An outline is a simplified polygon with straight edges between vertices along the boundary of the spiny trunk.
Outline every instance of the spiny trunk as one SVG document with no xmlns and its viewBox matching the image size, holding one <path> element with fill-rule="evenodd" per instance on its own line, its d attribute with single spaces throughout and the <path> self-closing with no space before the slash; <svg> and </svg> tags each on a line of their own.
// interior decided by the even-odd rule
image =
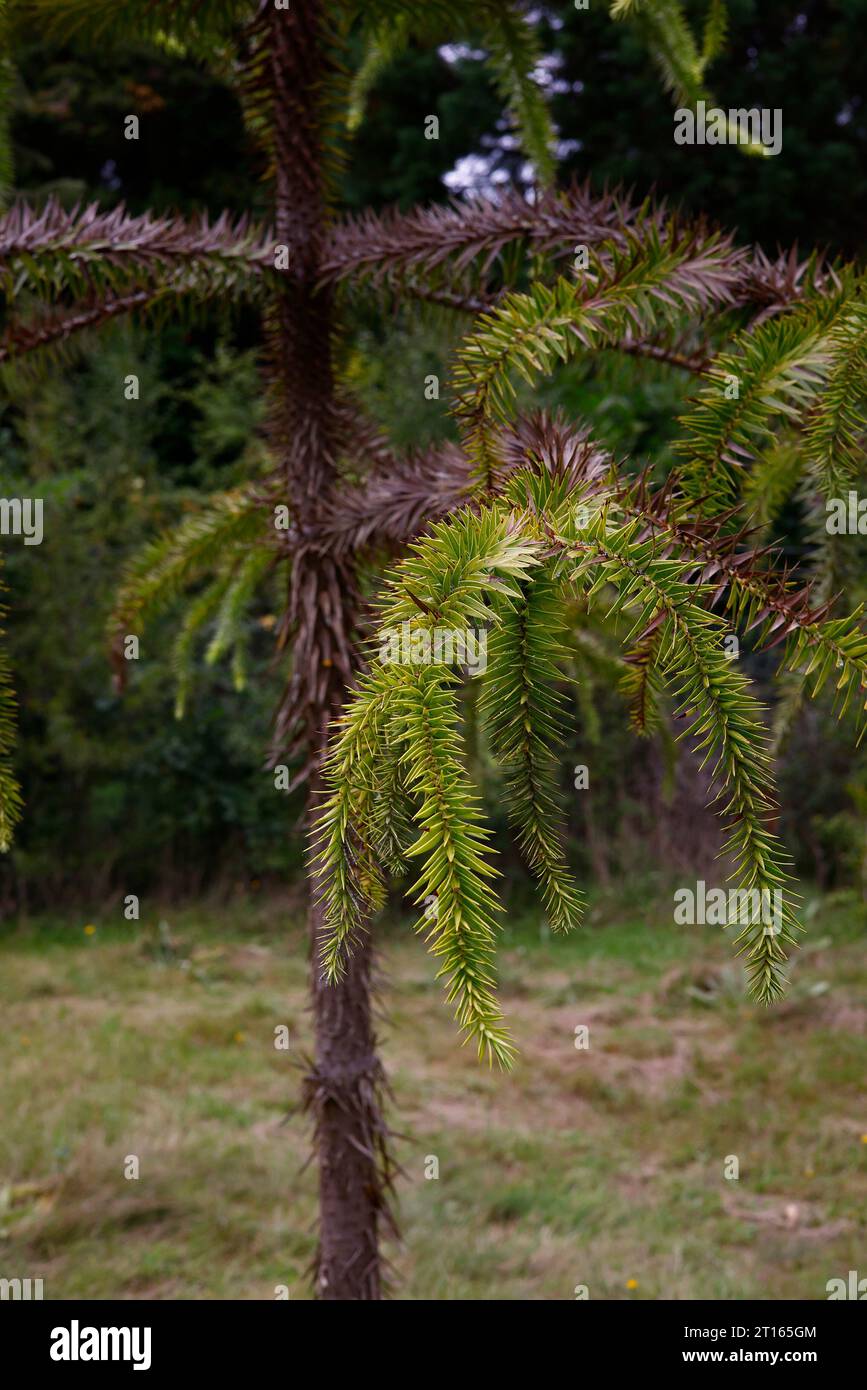
<svg viewBox="0 0 867 1390">
<path fill-rule="evenodd" d="M 313 953 L 313 998 L 315 1022 L 314 1065 L 306 1080 L 307 1102 L 314 1118 L 319 1167 L 320 1237 L 315 1276 L 315 1294 L 322 1300 L 373 1300 L 381 1298 L 382 1284 L 379 1244 L 381 1222 L 388 1219 L 387 1207 L 388 1160 L 381 1102 L 383 1075 L 377 1056 L 371 1009 L 372 946 L 368 935 L 348 962 L 345 977 L 335 986 L 322 981 L 317 964 L 320 915 L 314 904 L 310 912 Z"/>
<path fill-rule="evenodd" d="M 366 933 L 346 962 L 346 971 L 338 983 L 326 983 L 319 967 L 323 919 L 314 880 L 310 909 L 312 990 L 315 1031 L 314 1065 L 305 1080 L 305 1104 L 313 1117 L 319 1166 L 320 1238 L 315 1271 L 316 1297 L 327 1300 L 373 1300 L 382 1297 L 382 1280 L 379 1244 L 383 1225 L 395 1233 L 389 1201 L 394 1170 L 387 1143 L 388 1135 L 383 1116 L 384 1073 L 377 1055 L 372 1010 L 373 946 Z M 313 825 L 322 785 L 318 776 L 312 779 L 308 817 L 311 845 L 316 846 Z"/>
<path fill-rule="evenodd" d="M 357 592 L 352 565 L 334 559 L 320 538 L 320 520 L 338 483 L 336 465 L 340 429 L 335 399 L 332 354 L 333 314 L 331 293 L 316 289 L 327 212 L 323 173 L 322 85 L 329 72 L 323 36 L 327 15 L 323 0 L 310 0 L 282 11 L 262 2 L 258 21 L 259 46 L 251 81 L 268 94 L 267 119 L 273 142 L 274 216 L 276 242 L 289 248 L 288 271 L 267 319 L 270 388 L 269 436 L 276 463 L 276 484 L 293 515 L 291 592 L 279 638 L 292 644 L 292 674 L 275 721 L 275 756 L 302 755 L 310 775 L 308 827 L 312 829 L 325 727 L 340 708 L 358 660 L 353 641 Z M 314 900 L 310 909 L 312 944 L 312 996 L 315 1038 L 313 1066 L 305 1081 L 306 1104 L 313 1117 L 319 1169 L 320 1207 L 316 1294 L 328 1300 L 367 1300 L 381 1297 L 380 1237 L 391 1173 L 382 1110 L 383 1073 L 376 1055 L 371 1002 L 371 948 L 368 940 L 355 952 L 340 983 L 327 985 L 318 972 L 320 914 Z"/>
</svg>

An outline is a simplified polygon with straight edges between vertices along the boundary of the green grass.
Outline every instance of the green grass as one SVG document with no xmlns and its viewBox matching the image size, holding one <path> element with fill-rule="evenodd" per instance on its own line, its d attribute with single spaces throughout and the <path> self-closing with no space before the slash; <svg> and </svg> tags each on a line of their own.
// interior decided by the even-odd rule
<svg viewBox="0 0 867 1390">
<path fill-rule="evenodd" d="M 459 1044 L 421 942 L 393 923 L 380 929 L 388 980 L 383 1045 L 396 1097 L 392 1118 L 406 1175 L 399 1188 L 404 1246 L 393 1250 L 397 1297 L 413 1299 L 570 1299 L 582 1283 L 594 1298 L 824 1298 L 827 1279 L 867 1268 L 867 920 L 862 906 L 844 897 L 814 903 L 787 1000 L 766 1010 L 745 1001 L 742 972 L 719 929 L 673 926 L 669 897 L 644 886 L 627 897 L 595 899 L 588 926 L 568 940 L 552 938 L 530 914 L 506 926 L 501 954 L 502 997 L 522 1056 L 512 1076 L 487 1071 Z M 169 910 L 136 924 L 116 917 L 11 924 L 0 942 L 0 984 L 4 1022 L 0 1068 L 0 1277 L 43 1277 L 46 1298 L 273 1298 L 276 1284 L 288 1284 L 291 1298 L 309 1298 L 305 1273 L 314 1252 L 315 1171 L 307 1167 L 308 1128 L 299 1106 L 300 1071 L 311 1041 L 306 999 L 306 945 L 297 909 L 255 901 Z M 274 1028 L 289 1026 L 290 1051 L 274 1049 Z M 575 1028 L 589 1026 L 590 1048 L 575 1049 Z M 728 1155 L 739 1159 L 739 1180 L 723 1177 Z M 123 1176 L 128 1154 L 139 1159 L 139 1179 Z M 439 1160 L 439 1179 L 425 1179 L 427 1157 Z"/>
</svg>

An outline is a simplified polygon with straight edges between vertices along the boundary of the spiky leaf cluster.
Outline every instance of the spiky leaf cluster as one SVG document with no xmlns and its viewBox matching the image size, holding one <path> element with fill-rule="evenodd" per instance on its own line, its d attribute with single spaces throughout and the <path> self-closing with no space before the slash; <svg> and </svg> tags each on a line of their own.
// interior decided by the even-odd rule
<svg viewBox="0 0 867 1390">
<path fill-rule="evenodd" d="M 529 293 L 508 295 L 494 312 L 482 316 L 475 331 L 461 348 L 454 377 L 459 394 L 456 413 L 463 427 L 466 447 L 482 476 L 489 476 L 496 463 L 495 426 L 510 417 L 516 400 L 515 376 L 531 383 L 580 352 L 611 345 L 634 333 L 644 337 L 673 322 L 681 323 L 733 302 L 729 272 L 731 248 L 726 239 L 714 234 L 702 235 L 672 222 L 660 230 L 655 220 L 649 217 L 627 233 L 625 246 L 610 242 L 589 253 L 574 281 L 560 278 L 552 288 L 537 283 Z"/>
<path fill-rule="evenodd" d="M 426 859 L 413 895 L 436 910 L 434 927 L 428 911 L 419 924 L 445 959 L 448 987 L 462 1026 L 487 1054 L 508 1060 L 491 1039 L 502 1038 L 500 1015 L 489 988 L 495 907 L 477 800 L 459 753 L 460 710 L 455 666 L 437 665 L 426 642 L 438 629 L 483 626 L 488 630 L 487 668 L 475 677 L 482 687 L 480 704 L 494 755 L 507 769 L 506 793 L 521 847 L 539 879 L 552 924 L 568 928 L 578 917 L 581 901 L 564 864 L 549 757 L 560 733 L 557 688 L 569 594 L 614 622 L 626 651 L 647 647 L 645 678 L 669 690 L 686 737 L 710 768 L 726 833 L 723 851 L 739 892 L 783 904 L 779 921 L 772 929 L 755 913 L 742 923 L 734 945 L 745 955 L 751 993 L 767 1003 L 783 992 L 786 951 L 798 938 L 797 903 L 786 854 L 773 829 L 775 809 L 768 739 L 762 711 L 723 643 L 731 620 L 759 628 L 759 641 L 788 640 L 787 663 L 823 680 L 842 661 L 841 690 L 867 685 L 867 639 L 850 619 L 830 622 L 781 576 L 762 570 L 763 553 L 741 552 L 728 535 L 703 523 L 689 524 L 687 497 L 649 494 L 646 480 L 625 485 L 587 442 L 546 466 L 537 440 L 536 467 L 511 473 L 499 498 L 478 509 L 467 507 L 434 529 L 389 576 L 380 616 L 381 635 L 403 629 L 403 656 L 390 658 L 384 644 L 339 725 L 325 772 L 328 793 L 317 832 L 328 931 L 321 964 L 332 978 L 383 897 L 387 865 L 376 849 L 376 806 L 401 764 L 420 837 L 405 853 Z M 713 606 L 725 595 L 725 619 Z M 467 981 L 485 981 L 478 993 Z"/>
<path fill-rule="evenodd" d="M 173 646 L 172 666 L 176 682 L 176 715 L 183 716 L 193 674 L 196 639 L 210 622 L 213 626 L 205 657 L 209 665 L 231 652 L 235 687 L 242 690 L 245 681 L 246 619 L 248 605 L 278 557 L 260 500 L 244 488 L 213 496 L 204 508 L 158 538 L 137 555 L 127 569 L 109 621 L 109 634 L 117 681 L 123 683 L 127 664 L 123 657 L 123 640 L 127 634 L 141 635 L 148 624 L 183 596 L 189 588 L 203 585 L 187 609 Z"/>
</svg>

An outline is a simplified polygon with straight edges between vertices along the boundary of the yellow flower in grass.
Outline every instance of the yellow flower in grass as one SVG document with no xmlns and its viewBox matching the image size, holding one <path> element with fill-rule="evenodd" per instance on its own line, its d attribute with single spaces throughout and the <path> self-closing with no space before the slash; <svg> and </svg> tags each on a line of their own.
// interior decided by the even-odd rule
<svg viewBox="0 0 867 1390">
<path fill-rule="evenodd" d="M 633 1290 L 637 1289 L 638 1285 L 638 1281 L 634 1278 L 630 1278 L 625 1285 L 628 1290 Z"/>
<path fill-rule="evenodd" d="M 92 924 L 87 924 L 84 928 L 84 934 L 88 936 L 94 935 L 96 931 L 96 926 Z"/>
</svg>

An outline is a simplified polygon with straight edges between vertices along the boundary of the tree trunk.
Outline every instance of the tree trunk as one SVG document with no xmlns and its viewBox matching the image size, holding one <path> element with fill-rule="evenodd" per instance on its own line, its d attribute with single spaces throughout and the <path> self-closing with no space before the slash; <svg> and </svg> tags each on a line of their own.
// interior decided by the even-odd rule
<svg viewBox="0 0 867 1390">
<path fill-rule="evenodd" d="M 317 964 L 319 912 L 315 904 L 310 912 L 313 947 L 313 1002 L 315 1022 L 314 1066 L 306 1081 L 308 1104 L 314 1116 L 319 1167 L 320 1236 L 315 1277 L 316 1297 L 326 1300 L 372 1300 L 380 1298 L 382 1289 L 379 1244 L 381 1216 L 389 1217 L 385 1207 L 387 1162 L 381 1104 L 382 1072 L 376 1054 L 371 1005 L 372 946 L 368 935 L 348 962 L 345 977 L 333 986 L 322 981 Z"/>
<path fill-rule="evenodd" d="M 333 380 L 333 306 L 330 292 L 317 289 L 322 244 L 328 213 L 324 168 L 329 135 L 323 124 L 322 90 L 330 69 L 327 44 L 328 5 L 316 0 L 278 10 L 260 0 L 248 86 L 253 101 L 264 99 L 259 115 L 271 141 L 275 241 L 288 249 L 288 264 L 266 318 L 269 388 L 268 434 L 275 463 L 275 502 L 287 502 L 293 517 L 291 590 L 279 637 L 292 647 L 291 677 L 276 716 L 272 762 L 300 755 L 310 775 L 308 825 L 310 831 L 320 789 L 319 771 L 327 722 L 338 713 L 359 660 L 354 643 L 357 592 L 353 565 L 332 555 L 319 537 L 320 520 L 339 482 L 336 465 L 341 427 Z M 321 981 L 319 967 L 320 912 L 316 904 L 315 875 L 311 875 L 312 1000 L 315 1038 L 313 1064 L 305 1080 L 305 1101 L 313 1118 L 319 1169 L 320 1208 L 315 1290 L 320 1299 L 368 1300 L 381 1297 L 380 1233 L 391 1212 L 386 1202 L 393 1175 L 382 1114 L 383 1074 L 376 1055 L 371 1002 L 371 948 L 368 938 L 349 960 L 344 978 L 334 986 Z"/>
<path fill-rule="evenodd" d="M 379 1240 L 383 1223 L 395 1232 L 389 1200 L 394 1169 L 387 1145 L 388 1134 L 383 1117 L 384 1072 L 377 1056 L 372 1004 L 373 944 L 367 932 L 347 961 L 342 980 L 331 985 L 322 978 L 319 964 L 323 923 L 314 874 L 310 876 L 314 886 L 309 911 L 311 946 L 311 974 L 315 1040 L 313 1066 L 305 1081 L 306 1106 L 313 1115 L 319 1168 L 320 1237 L 315 1274 L 316 1295 L 323 1300 L 372 1300 L 381 1298 L 382 1286 Z M 318 776 L 311 787 L 308 820 L 311 832 L 321 786 Z"/>
<path fill-rule="evenodd" d="M 338 713 L 358 662 L 353 636 L 357 594 L 352 564 L 338 560 L 318 538 L 318 523 L 338 483 L 339 422 L 332 362 L 333 309 L 331 292 L 317 290 L 327 210 L 323 170 L 328 136 L 322 116 L 322 85 L 329 72 L 327 6 L 316 0 L 279 10 L 261 0 L 253 42 L 249 84 L 251 100 L 265 100 L 259 118 L 271 136 L 275 240 L 288 250 L 288 265 L 267 317 L 269 400 L 268 433 L 275 462 L 275 502 L 288 502 L 292 518 L 292 585 L 279 639 L 292 647 L 292 673 L 275 720 L 274 760 L 301 755 L 310 775 L 309 830 L 321 789 L 319 772 L 327 722 Z M 311 969 L 313 973 L 314 1059 L 303 1089 L 313 1119 L 320 1175 L 320 1248 L 314 1265 L 317 1298 L 381 1298 L 379 1243 L 391 1172 L 381 1105 L 383 1082 L 372 1025 L 370 940 L 357 949 L 340 984 L 327 984 L 320 976 L 320 911 L 315 904 L 315 875 L 311 873 Z"/>
</svg>

